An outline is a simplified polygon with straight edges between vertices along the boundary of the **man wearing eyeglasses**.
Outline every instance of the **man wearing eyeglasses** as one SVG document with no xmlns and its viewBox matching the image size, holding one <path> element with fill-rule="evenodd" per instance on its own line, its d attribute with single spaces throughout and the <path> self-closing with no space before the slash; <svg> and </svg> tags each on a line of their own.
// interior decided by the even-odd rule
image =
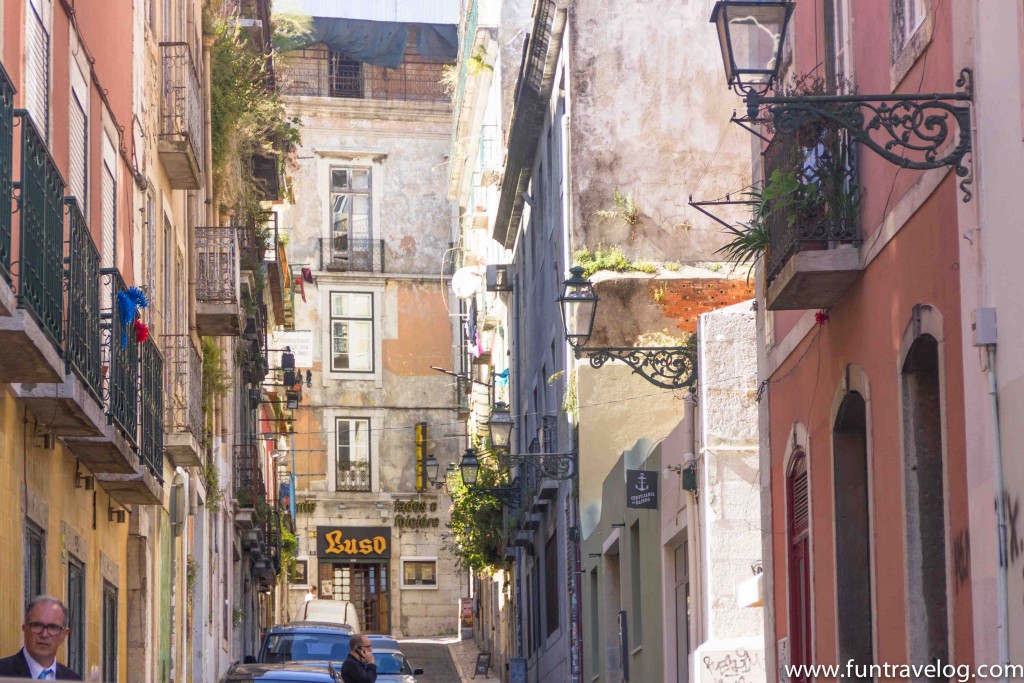
<svg viewBox="0 0 1024 683">
<path fill-rule="evenodd" d="M 56 652 L 68 636 L 68 609 L 58 600 L 50 596 L 42 595 L 34 598 L 29 603 L 22 628 L 24 636 L 24 647 L 20 652 L 0 660 L 0 677 L 27 678 L 42 680 L 82 680 L 78 674 L 56 661 Z"/>
<path fill-rule="evenodd" d="M 344 683 L 375 683 L 378 676 L 370 642 L 368 637 L 360 634 L 352 636 L 349 645 L 350 652 L 342 666 L 341 673 Z"/>
</svg>

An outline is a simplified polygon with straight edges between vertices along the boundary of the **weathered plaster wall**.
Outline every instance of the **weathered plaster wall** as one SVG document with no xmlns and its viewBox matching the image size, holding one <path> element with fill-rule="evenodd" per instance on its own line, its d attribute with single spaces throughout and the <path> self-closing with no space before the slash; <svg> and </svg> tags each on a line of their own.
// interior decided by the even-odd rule
<svg viewBox="0 0 1024 683">
<path fill-rule="evenodd" d="M 630 447 L 642 436 L 655 441 L 662 438 L 679 422 L 683 415 L 682 394 L 655 387 L 624 365 L 613 363 L 596 370 L 583 365 L 577 370 L 580 422 L 588 428 L 580 430 L 580 470 L 579 501 L 583 538 L 588 538 L 604 515 L 602 507 L 604 481 L 623 451 Z"/>
<path fill-rule="evenodd" d="M 628 256 L 687 262 L 722 259 L 713 252 L 724 242 L 721 226 L 686 204 L 690 193 L 697 199 L 713 199 L 741 191 L 750 183 L 749 133 L 729 122 L 739 100 L 727 89 L 715 31 L 708 22 L 711 4 L 702 0 L 653 0 L 640 5 L 609 0 L 575 1 L 569 14 L 570 82 L 572 101 L 573 246 L 621 245 Z M 613 191 L 634 195 L 641 213 L 639 224 L 631 226 L 621 219 L 599 217 L 598 210 L 614 209 Z M 714 207 L 728 217 L 743 218 L 746 208 Z"/>
<path fill-rule="evenodd" d="M 763 615 L 760 607 L 740 607 L 737 602 L 737 585 L 752 578 L 752 565 L 761 559 L 758 435 L 755 316 L 748 302 L 723 309 L 702 315 L 699 342 L 701 379 L 698 397 L 701 457 L 698 472 L 703 481 L 700 501 L 705 550 L 704 583 L 708 648 L 720 649 L 731 640 L 762 637 Z"/>
<path fill-rule="evenodd" d="M 1024 283 L 1020 267 L 1022 247 L 1018 206 L 1013 200 L 1017 180 L 1024 172 L 1024 82 L 1024 64 L 1019 57 L 1024 47 L 1024 7 L 1010 0 L 953 6 L 954 64 L 974 67 L 974 99 L 972 115 L 976 130 L 974 140 L 976 158 L 983 162 L 972 202 L 958 205 L 964 239 L 959 241 L 962 321 L 971 322 L 977 307 L 996 307 L 998 342 L 995 368 L 999 391 L 999 418 L 1009 550 L 1008 587 L 1010 662 L 1024 662 L 1024 517 L 1020 513 L 1024 487 L 1024 425 L 1018 417 L 1024 413 L 1024 351 L 1019 342 L 1024 334 L 1024 305 L 1019 294 Z M 998 550 L 993 501 L 995 497 L 993 420 L 984 350 L 973 347 L 974 336 L 969 324 L 962 329 L 967 443 L 971 444 L 967 465 L 971 522 L 953 538 L 953 568 L 957 580 L 969 581 L 974 607 L 975 634 L 997 633 L 996 582 Z M 976 662 L 998 662 L 998 637 L 975 637 Z"/>
</svg>

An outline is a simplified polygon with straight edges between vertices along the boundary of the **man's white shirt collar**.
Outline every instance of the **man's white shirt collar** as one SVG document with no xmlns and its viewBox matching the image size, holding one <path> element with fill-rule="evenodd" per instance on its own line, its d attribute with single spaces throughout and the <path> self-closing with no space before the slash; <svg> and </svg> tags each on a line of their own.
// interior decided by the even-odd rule
<svg viewBox="0 0 1024 683">
<path fill-rule="evenodd" d="M 52 672 L 52 679 L 56 679 L 56 657 L 50 666 L 46 667 L 37 662 L 28 652 L 24 647 L 22 651 L 30 670 L 31 678 L 36 679 L 43 670 L 50 669 Z"/>
</svg>

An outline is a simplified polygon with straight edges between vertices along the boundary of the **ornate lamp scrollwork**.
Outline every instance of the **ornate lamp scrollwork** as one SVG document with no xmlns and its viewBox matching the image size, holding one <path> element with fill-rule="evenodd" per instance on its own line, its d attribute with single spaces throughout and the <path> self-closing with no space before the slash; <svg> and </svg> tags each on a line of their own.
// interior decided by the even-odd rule
<svg viewBox="0 0 1024 683">
<path fill-rule="evenodd" d="M 602 347 L 575 350 L 577 358 L 586 355 L 592 367 L 599 368 L 612 359 L 619 360 L 627 364 L 637 373 L 658 387 L 669 389 L 680 389 L 692 387 L 697 378 L 695 358 L 688 347 Z"/>
</svg>

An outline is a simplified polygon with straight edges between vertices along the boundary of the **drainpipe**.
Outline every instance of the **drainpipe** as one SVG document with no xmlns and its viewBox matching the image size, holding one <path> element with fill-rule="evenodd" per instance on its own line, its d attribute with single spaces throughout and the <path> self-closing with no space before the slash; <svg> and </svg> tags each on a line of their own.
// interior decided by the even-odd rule
<svg viewBox="0 0 1024 683">
<path fill-rule="evenodd" d="M 996 344 L 986 345 L 988 364 L 988 376 L 993 428 L 993 464 L 999 562 L 997 569 L 997 605 L 998 609 L 997 628 L 999 639 L 999 662 L 1003 667 L 999 682 L 1006 683 L 1005 667 L 1010 663 L 1010 655 L 1008 625 L 1008 562 L 1006 502 L 1000 433 L 998 386 L 996 367 Z"/>
</svg>

